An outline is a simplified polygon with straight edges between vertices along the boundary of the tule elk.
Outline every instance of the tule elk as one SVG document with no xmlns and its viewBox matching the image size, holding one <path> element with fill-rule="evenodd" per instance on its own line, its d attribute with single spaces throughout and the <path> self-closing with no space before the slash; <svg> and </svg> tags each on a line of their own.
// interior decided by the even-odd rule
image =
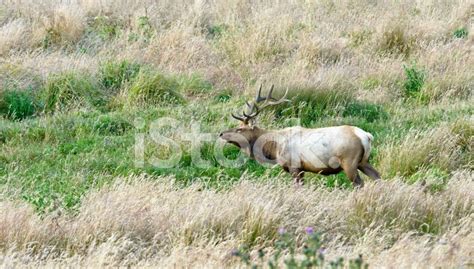
<svg viewBox="0 0 474 269">
<path fill-rule="evenodd" d="M 326 175 L 335 174 L 343 171 L 352 182 L 354 186 L 363 186 L 363 182 L 357 171 L 359 170 L 374 180 L 381 178 L 379 174 L 369 162 L 369 158 L 373 136 L 369 133 L 357 127 L 351 126 L 340 126 L 312 129 L 300 127 L 291 127 L 279 130 L 265 130 L 254 125 L 254 118 L 266 107 L 290 101 L 286 99 L 287 91 L 281 99 L 272 98 L 273 85 L 265 98 L 261 96 L 261 85 L 252 104 L 246 102 L 249 110 L 241 115 L 230 115 L 241 122 L 240 126 L 225 131 L 220 134 L 220 138 L 239 147 L 247 155 L 262 164 L 266 163 L 279 165 L 293 176 L 295 184 L 299 185 L 303 184 L 304 172 L 311 172 Z"/>
</svg>

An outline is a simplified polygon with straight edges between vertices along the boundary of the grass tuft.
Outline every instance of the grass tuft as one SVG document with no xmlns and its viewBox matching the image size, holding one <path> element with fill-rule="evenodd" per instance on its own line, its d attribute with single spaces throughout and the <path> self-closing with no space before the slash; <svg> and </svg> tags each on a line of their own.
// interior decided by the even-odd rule
<svg viewBox="0 0 474 269">
<path fill-rule="evenodd" d="M 105 16 L 95 16 L 91 21 L 89 25 L 91 29 L 89 30 L 93 32 L 94 32 L 104 40 L 108 40 L 117 37 L 120 33 L 121 24 L 115 19 L 111 17 Z"/>
<path fill-rule="evenodd" d="M 157 72 L 145 71 L 140 71 L 133 83 L 124 91 L 128 102 L 137 105 L 143 104 L 150 105 L 154 105 L 177 104 L 184 103 L 185 100 L 179 91 L 180 85 L 174 78 Z"/>
<path fill-rule="evenodd" d="M 64 73 L 51 75 L 47 80 L 46 84 L 42 90 L 42 94 L 44 99 L 44 108 L 46 112 L 51 112 L 62 111 L 75 108 L 87 108 L 89 109 L 98 108 L 104 105 L 104 98 L 103 94 L 91 80 L 90 77 L 85 74 L 73 72 L 68 72 Z"/>
<path fill-rule="evenodd" d="M 466 27 L 461 27 L 454 30 L 453 35 L 456 38 L 466 38 L 468 35 L 468 31 Z"/>
<path fill-rule="evenodd" d="M 34 115 L 38 108 L 38 103 L 34 98 L 30 90 L 6 90 L 0 93 L 0 115 L 13 120 L 21 120 Z"/>
<path fill-rule="evenodd" d="M 420 69 L 414 64 L 411 66 L 403 66 L 406 78 L 404 84 L 403 83 L 404 89 L 404 93 L 405 97 L 411 98 L 416 97 L 420 97 L 420 92 L 424 85 L 426 77 L 426 74 L 424 70 Z"/>
<path fill-rule="evenodd" d="M 115 91 L 119 90 L 127 83 L 134 79 L 138 74 L 141 68 L 140 64 L 130 62 L 126 60 L 118 62 L 112 61 L 107 61 L 102 63 L 99 69 L 99 82 L 107 89 Z"/>
<path fill-rule="evenodd" d="M 406 32 L 405 28 L 398 24 L 394 26 L 385 30 L 382 34 L 381 40 L 379 41 L 378 48 L 381 53 L 385 55 L 395 55 L 393 56 L 399 55 L 408 56 L 413 48 L 413 43 L 412 39 Z"/>
<path fill-rule="evenodd" d="M 289 95 L 290 103 L 275 108 L 277 118 L 288 117 L 299 118 L 302 126 L 313 126 L 315 122 L 319 121 L 321 118 L 339 115 L 344 111 L 344 107 L 352 101 L 354 97 L 351 92 L 337 89 L 302 88 L 292 89 Z"/>
</svg>

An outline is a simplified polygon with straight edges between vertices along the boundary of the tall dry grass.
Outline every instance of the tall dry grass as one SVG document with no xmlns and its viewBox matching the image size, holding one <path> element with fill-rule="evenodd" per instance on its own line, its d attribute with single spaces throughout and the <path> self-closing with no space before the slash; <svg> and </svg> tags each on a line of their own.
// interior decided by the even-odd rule
<svg viewBox="0 0 474 269">
<path fill-rule="evenodd" d="M 472 54 L 473 27 L 472 14 L 474 7 L 469 1 L 381 1 L 278 1 L 244 1 L 238 0 L 216 1 L 72 1 L 49 0 L 39 1 L 13 1 L 0 4 L 0 54 L 5 62 L 44 74 L 73 69 L 95 70 L 97 61 L 111 59 L 128 59 L 153 65 L 165 71 L 192 73 L 201 73 L 219 87 L 229 87 L 243 90 L 254 81 L 271 81 L 279 85 L 305 86 L 336 80 L 340 82 L 349 81 L 357 88 L 361 98 L 374 99 L 379 102 L 391 102 L 399 95 L 396 82 L 403 76 L 401 66 L 407 62 L 417 61 L 429 74 L 429 84 L 425 93 L 436 102 L 448 96 L 466 97 L 472 93 L 473 74 L 461 66 L 474 66 Z M 463 26 L 469 35 L 465 38 L 453 38 L 453 32 Z M 370 94 L 361 86 L 368 78 L 376 82 Z"/>
<path fill-rule="evenodd" d="M 305 227 L 310 226 L 324 233 L 324 243 L 329 257 L 353 257 L 361 253 L 373 267 L 404 265 L 425 267 L 440 266 L 467 266 L 472 260 L 472 219 L 474 211 L 473 176 L 471 171 L 460 171 L 451 178 L 445 190 L 433 195 L 420 185 L 408 185 L 397 180 L 367 184 L 363 189 L 354 191 L 337 189 L 329 190 L 323 187 L 295 188 L 279 181 L 271 183 L 254 183 L 243 178 L 241 182 L 228 190 L 219 192 L 195 186 L 183 189 L 172 183 L 172 179 L 166 177 L 154 182 L 142 176 L 117 179 L 114 185 L 87 194 L 76 214 L 63 214 L 59 209 L 43 217 L 38 216 L 31 207 L 22 202 L 0 202 L 0 239 L 2 251 L 1 266 L 87 266 L 204 267 L 220 268 L 239 264 L 230 254 L 231 250 L 244 243 L 257 249 L 269 245 L 276 238 L 278 227 L 285 227 L 288 231 L 301 235 Z"/>
</svg>

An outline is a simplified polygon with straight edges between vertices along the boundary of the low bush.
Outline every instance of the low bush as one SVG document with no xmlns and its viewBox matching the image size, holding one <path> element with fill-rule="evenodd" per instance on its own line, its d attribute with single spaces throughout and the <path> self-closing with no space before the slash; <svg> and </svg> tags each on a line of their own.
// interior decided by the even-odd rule
<svg viewBox="0 0 474 269">
<path fill-rule="evenodd" d="M 111 39 L 119 35 L 120 31 L 120 27 L 121 25 L 118 20 L 115 19 L 107 16 L 96 16 L 90 21 L 89 25 L 91 29 L 90 30 L 94 32 L 102 38 L 102 39 L 106 40 Z"/>
<path fill-rule="evenodd" d="M 141 68 L 141 65 L 124 60 L 119 62 L 112 61 L 108 61 L 101 64 L 99 71 L 99 81 L 106 89 L 117 90 L 123 87 L 124 84 L 129 82 L 137 76 Z"/>
<path fill-rule="evenodd" d="M 132 85 L 125 90 L 125 97 L 129 104 L 139 104 L 154 105 L 171 103 L 175 104 L 184 102 L 184 97 L 179 93 L 180 84 L 173 78 L 160 73 L 147 71 L 140 71 Z"/>
<path fill-rule="evenodd" d="M 414 64 L 411 66 L 403 66 L 406 78 L 403 85 L 404 87 L 404 93 L 405 97 L 411 98 L 412 97 L 421 97 L 420 92 L 425 82 L 426 76 L 426 74 L 424 70 L 420 69 Z"/>
<path fill-rule="evenodd" d="M 363 118 L 368 122 L 374 122 L 380 119 L 388 119 L 388 114 L 383 107 L 379 105 L 366 102 L 354 102 L 348 104 L 345 108 L 342 115 L 346 117 L 347 116 L 353 116 Z"/>
<path fill-rule="evenodd" d="M 456 38 L 466 38 L 468 35 L 468 30 L 464 27 L 460 27 L 462 28 L 458 28 L 453 32 L 453 36 Z"/>
<path fill-rule="evenodd" d="M 38 104 L 29 90 L 7 90 L 0 93 L 0 115 L 10 119 L 16 120 L 20 120 L 28 117 L 33 115 L 36 111 L 38 107 Z"/>
<path fill-rule="evenodd" d="M 65 110 L 75 108 L 98 108 L 104 105 L 105 103 L 104 95 L 92 81 L 84 74 L 72 72 L 51 75 L 47 80 L 42 92 L 44 100 L 45 110 L 47 112 L 52 112 Z"/>
</svg>

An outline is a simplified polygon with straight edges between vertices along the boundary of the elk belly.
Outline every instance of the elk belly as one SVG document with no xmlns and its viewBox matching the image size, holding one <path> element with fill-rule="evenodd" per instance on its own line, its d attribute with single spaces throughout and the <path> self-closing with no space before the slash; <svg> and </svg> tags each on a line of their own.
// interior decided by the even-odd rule
<svg viewBox="0 0 474 269">
<path fill-rule="evenodd" d="M 308 171 L 319 172 L 324 170 L 337 169 L 341 166 L 338 158 L 332 155 L 330 150 L 328 148 L 329 145 L 325 143 L 317 143 L 315 144 L 304 144 L 300 149 L 300 157 L 303 169 Z"/>
<path fill-rule="evenodd" d="M 299 133 L 298 135 L 292 136 L 285 148 L 285 152 L 284 156 L 290 167 L 297 167 L 308 171 L 317 172 L 328 170 L 336 170 L 340 168 L 340 162 L 334 153 L 333 146 L 330 142 L 330 135 L 325 132 L 312 132 L 308 133 Z"/>
</svg>

